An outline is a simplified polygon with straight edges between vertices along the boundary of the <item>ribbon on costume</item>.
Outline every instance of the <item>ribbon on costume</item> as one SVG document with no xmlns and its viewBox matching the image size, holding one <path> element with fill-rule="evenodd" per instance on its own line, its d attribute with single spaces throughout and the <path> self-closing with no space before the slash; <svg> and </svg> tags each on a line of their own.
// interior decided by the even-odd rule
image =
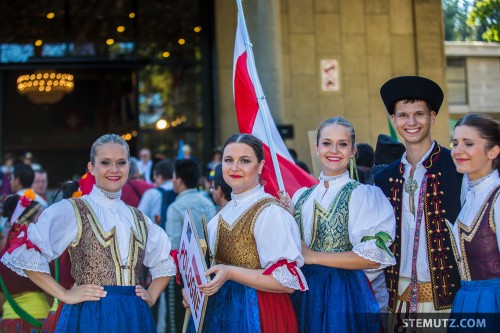
<svg viewBox="0 0 500 333">
<path fill-rule="evenodd" d="M 7 251 L 10 254 L 19 247 L 25 244 L 28 250 L 29 249 L 34 249 L 39 252 L 41 253 L 41 251 L 38 246 L 37 246 L 31 242 L 28 238 L 27 231 L 27 226 L 24 224 L 20 226 L 19 230 L 21 235 L 23 236 L 19 236 L 11 241 L 11 245 Z"/>
<path fill-rule="evenodd" d="M 179 266 L 178 259 L 178 255 L 179 251 L 175 249 L 170 251 L 170 254 L 173 258 L 174 262 L 176 266 L 176 283 L 179 285 L 181 285 L 181 278 Z"/>
<path fill-rule="evenodd" d="M 386 232 L 380 231 L 375 234 L 375 236 L 365 236 L 361 239 L 361 243 L 366 241 L 375 239 L 376 241 L 375 243 L 377 247 L 383 250 L 389 254 L 393 259 L 394 257 L 393 253 L 389 250 L 385 244 L 387 242 L 392 242 L 392 237 L 388 234 Z"/>
<path fill-rule="evenodd" d="M 267 268 L 263 273 L 263 275 L 271 275 L 274 270 L 280 267 L 285 265 L 290 273 L 298 279 L 299 284 L 302 291 L 306 290 L 300 275 L 298 271 L 296 266 L 296 262 L 289 262 L 285 259 L 281 259 Z"/>
</svg>

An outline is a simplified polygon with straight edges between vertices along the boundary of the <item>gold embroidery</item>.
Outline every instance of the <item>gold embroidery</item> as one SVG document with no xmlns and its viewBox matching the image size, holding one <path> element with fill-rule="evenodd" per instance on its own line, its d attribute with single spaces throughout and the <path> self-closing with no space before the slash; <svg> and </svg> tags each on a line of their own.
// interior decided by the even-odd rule
<svg viewBox="0 0 500 333">
<path fill-rule="evenodd" d="M 147 238 L 147 227 L 143 214 L 131 207 L 137 232 L 131 227 L 127 265 L 121 265 L 121 259 L 116 232 L 116 227 L 114 227 L 106 234 L 98 221 L 94 212 L 87 202 L 82 199 L 75 199 L 72 203 L 82 231 L 78 242 L 74 247 L 70 248 L 70 255 L 74 262 L 72 266 L 72 274 L 78 284 L 119 285 L 134 285 L 136 281 L 137 275 L 144 258 L 144 251 Z M 125 278 L 125 269 L 129 272 Z"/>
<path fill-rule="evenodd" d="M 76 215 L 78 229 L 77 233 L 77 237 L 75 241 L 70 244 L 71 247 L 75 247 L 79 244 L 82 234 L 82 222 L 81 217 L 79 213 L 78 208 L 76 205 L 75 201 L 71 200 L 68 201 L 72 204 L 72 205 L 75 212 L 75 217 Z"/>
<path fill-rule="evenodd" d="M 494 217 L 493 210 L 492 208 L 492 211 L 489 217 L 489 225 L 494 234 L 496 234 L 496 229 Z M 498 191 L 495 195 L 492 201 L 492 202 L 493 207 L 498 198 L 500 194 L 500 191 Z"/>
<path fill-rule="evenodd" d="M 254 236 L 254 227 L 258 216 L 263 209 L 272 204 L 280 204 L 275 198 L 265 198 L 258 201 L 250 207 L 242 214 L 238 218 L 233 225 L 229 225 L 219 214 L 217 233 L 214 254 L 216 263 L 228 264 L 247 268 L 256 269 L 261 268 L 260 261 Z"/>
<path fill-rule="evenodd" d="M 450 232 L 450 237 L 452 248 L 453 253 L 456 259 L 461 280 L 465 280 L 463 262 L 462 258 L 458 250 L 455 237 L 451 231 L 452 229 L 453 231 L 453 227 L 451 224 L 447 219 L 446 223 Z"/>
</svg>

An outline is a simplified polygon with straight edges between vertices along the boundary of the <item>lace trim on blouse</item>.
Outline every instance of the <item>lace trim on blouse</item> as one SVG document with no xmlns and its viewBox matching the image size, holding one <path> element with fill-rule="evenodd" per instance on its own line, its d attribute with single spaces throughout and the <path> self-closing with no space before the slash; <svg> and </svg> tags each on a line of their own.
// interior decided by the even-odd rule
<svg viewBox="0 0 500 333">
<path fill-rule="evenodd" d="M 283 265 L 273 269 L 271 274 L 280 284 L 286 287 L 291 288 L 296 290 L 303 291 L 308 290 L 308 285 L 306 279 L 301 271 L 298 267 L 294 267 L 294 269 L 298 274 L 300 276 L 293 275 L 287 265 Z M 301 284 L 299 279 L 299 277 L 301 281 L 304 289 L 301 288 Z M 272 264 L 268 266 L 268 270 L 272 265 Z"/>
<path fill-rule="evenodd" d="M 331 176 L 325 176 L 321 171 L 319 178 L 320 181 L 324 181 L 327 182 L 336 180 L 341 178 L 345 176 L 344 175 L 348 174 L 347 170 L 345 173 L 339 175 Z"/>
<path fill-rule="evenodd" d="M 112 192 L 106 191 L 102 189 L 98 188 L 106 197 L 113 200 L 116 199 L 120 198 L 122 194 L 122 190 L 120 190 L 117 192 Z"/>
<path fill-rule="evenodd" d="M 364 242 L 359 243 L 353 247 L 352 251 L 365 259 L 380 263 L 379 269 L 397 264 L 395 258 L 391 256 L 385 251 L 375 245 L 376 240 L 372 239 Z M 390 243 L 385 243 L 388 247 L 392 242 Z"/>
<path fill-rule="evenodd" d="M 19 275 L 27 277 L 24 271 L 25 270 L 40 272 L 50 274 L 50 270 L 49 265 L 46 259 L 39 252 L 34 249 L 27 249 L 26 245 L 24 244 L 17 248 L 11 253 L 6 252 L 1 259 L 2 263 Z"/>
<path fill-rule="evenodd" d="M 177 272 L 177 267 L 172 257 L 170 256 L 169 255 L 168 259 L 162 260 L 159 264 L 154 267 L 150 268 L 150 272 L 152 277 L 152 279 L 169 276 L 175 276 Z"/>
</svg>

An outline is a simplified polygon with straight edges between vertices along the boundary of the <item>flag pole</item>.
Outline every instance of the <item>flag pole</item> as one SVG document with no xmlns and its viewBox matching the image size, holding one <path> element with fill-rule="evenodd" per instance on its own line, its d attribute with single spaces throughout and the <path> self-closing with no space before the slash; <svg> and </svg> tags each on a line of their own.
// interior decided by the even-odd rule
<svg viewBox="0 0 500 333">
<path fill-rule="evenodd" d="M 236 0 L 238 9 L 238 14 L 239 24 L 241 24 L 243 28 L 244 34 L 243 38 L 244 38 L 245 49 L 247 53 L 247 65 L 250 77 L 254 85 L 259 107 L 264 112 L 259 112 L 259 113 L 263 120 L 265 132 L 269 146 L 272 160 L 278 184 L 279 190 L 284 192 L 285 188 L 273 141 L 268 120 L 265 114 L 270 114 L 262 88 L 260 84 L 255 66 L 255 64 L 252 47 L 247 28 L 241 0 Z"/>
</svg>

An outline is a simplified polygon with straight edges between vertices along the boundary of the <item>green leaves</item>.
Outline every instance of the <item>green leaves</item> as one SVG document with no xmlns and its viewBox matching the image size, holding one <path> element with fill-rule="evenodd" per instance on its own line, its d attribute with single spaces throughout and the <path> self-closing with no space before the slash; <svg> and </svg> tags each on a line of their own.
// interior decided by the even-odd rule
<svg viewBox="0 0 500 333">
<path fill-rule="evenodd" d="M 364 236 L 361 240 L 361 242 L 363 242 L 371 240 L 376 240 L 375 243 L 377 247 L 385 251 L 392 257 L 394 257 L 394 256 L 390 250 L 389 250 L 385 244 L 387 242 L 392 242 L 392 239 L 390 235 L 385 232 L 382 231 L 378 232 L 373 236 Z"/>
</svg>

